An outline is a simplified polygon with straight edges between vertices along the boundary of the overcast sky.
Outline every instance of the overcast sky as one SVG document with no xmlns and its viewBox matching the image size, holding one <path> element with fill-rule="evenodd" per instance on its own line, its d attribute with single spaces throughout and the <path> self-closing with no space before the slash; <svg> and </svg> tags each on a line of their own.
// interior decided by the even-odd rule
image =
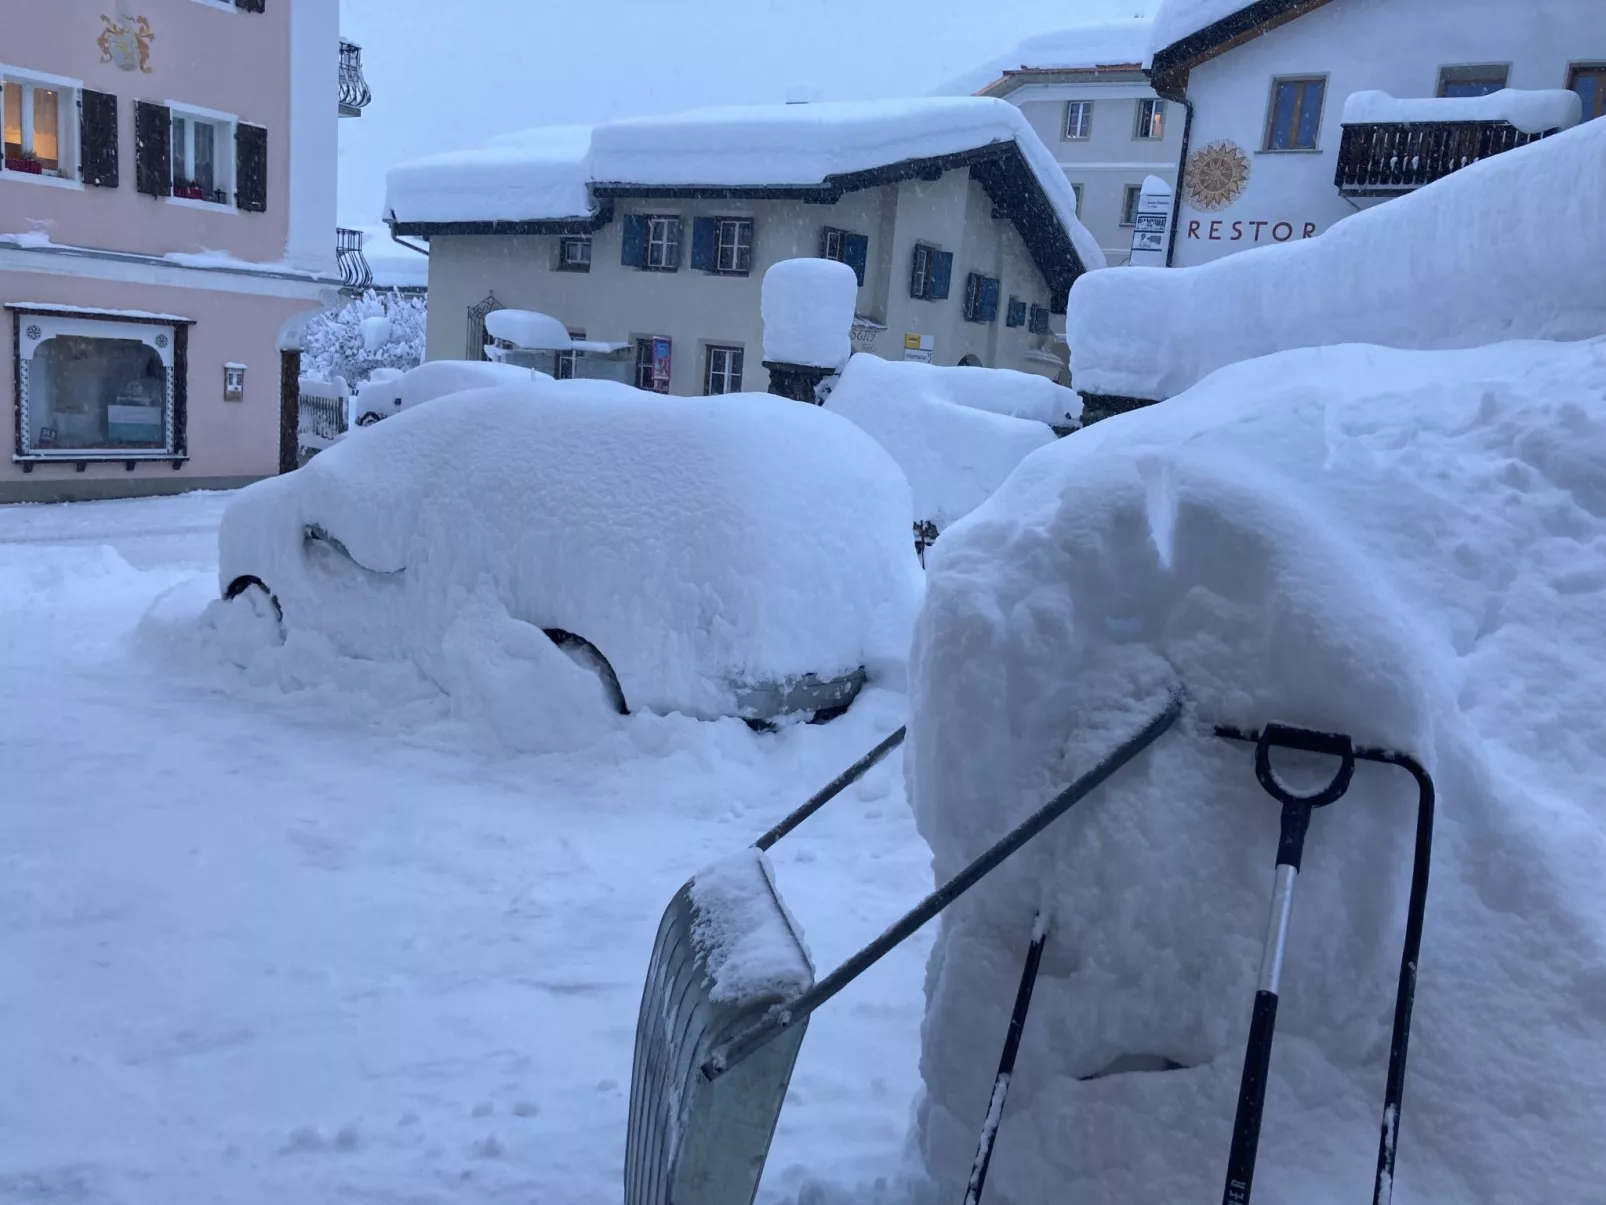
<svg viewBox="0 0 1606 1205">
<path fill-rule="evenodd" d="M 374 100 L 362 118 L 341 121 L 341 225 L 366 226 L 380 222 L 385 171 L 391 164 L 420 155 L 477 145 L 492 134 L 538 125 L 596 121 L 707 105 L 781 102 L 792 85 L 813 87 L 825 101 L 922 94 L 979 62 L 1003 53 L 1026 36 L 1087 21 L 1151 12 L 1156 0 L 452 0 L 341 0 L 344 35 L 360 43 Z"/>
</svg>

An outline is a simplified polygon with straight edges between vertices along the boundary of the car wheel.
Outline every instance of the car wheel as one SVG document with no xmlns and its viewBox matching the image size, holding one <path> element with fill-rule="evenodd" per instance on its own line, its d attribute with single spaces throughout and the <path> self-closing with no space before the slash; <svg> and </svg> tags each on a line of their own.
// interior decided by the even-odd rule
<svg viewBox="0 0 1606 1205">
<path fill-rule="evenodd" d="M 264 607 L 270 608 L 275 621 L 282 624 L 283 620 L 283 609 L 276 597 L 261 579 L 252 575 L 243 575 L 233 580 L 225 591 L 223 596 L 225 601 L 233 602 L 239 599 L 260 613 Z"/>
<path fill-rule="evenodd" d="M 357 423 L 358 427 L 364 427 L 373 425 L 381 421 L 383 416 L 373 412 L 367 412 L 358 418 Z"/>
<path fill-rule="evenodd" d="M 630 714 L 622 689 L 615 672 L 605 656 L 592 643 L 577 635 L 558 628 L 542 629 L 548 637 L 576 663 L 597 674 L 611 703 L 620 715 Z"/>
</svg>

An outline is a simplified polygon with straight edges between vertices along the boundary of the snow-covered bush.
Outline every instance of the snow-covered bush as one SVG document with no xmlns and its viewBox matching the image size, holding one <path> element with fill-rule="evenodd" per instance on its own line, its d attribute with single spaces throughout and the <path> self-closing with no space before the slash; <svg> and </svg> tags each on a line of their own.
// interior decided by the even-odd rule
<svg viewBox="0 0 1606 1205">
<path fill-rule="evenodd" d="M 317 316 L 309 322 L 303 335 L 302 376 L 331 381 L 339 377 L 355 388 L 380 367 L 406 371 L 423 362 L 425 351 L 426 300 L 371 289 L 339 308 Z"/>
</svg>

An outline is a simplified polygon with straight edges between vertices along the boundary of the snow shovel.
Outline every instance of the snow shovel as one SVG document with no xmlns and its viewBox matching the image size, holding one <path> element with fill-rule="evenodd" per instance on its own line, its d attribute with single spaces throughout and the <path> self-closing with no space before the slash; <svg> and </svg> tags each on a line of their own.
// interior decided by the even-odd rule
<svg viewBox="0 0 1606 1205">
<path fill-rule="evenodd" d="M 1248 1205 L 1254 1174 L 1292 901 L 1312 810 L 1334 803 L 1348 790 L 1357 760 L 1397 765 L 1414 775 L 1419 791 L 1414 858 L 1405 937 L 1398 980 L 1373 1197 L 1374 1205 L 1390 1205 L 1408 1044 L 1429 873 L 1435 793 L 1433 782 L 1421 764 L 1409 755 L 1379 748 L 1355 746 L 1349 736 L 1272 723 L 1257 733 L 1218 726 L 1219 737 L 1255 743 L 1255 770 L 1258 783 L 1283 806 L 1272 905 L 1246 1050 L 1222 1205 Z M 1327 786 L 1305 795 L 1291 790 L 1277 777 L 1269 759 L 1273 746 L 1339 757 L 1340 767 Z"/>
</svg>

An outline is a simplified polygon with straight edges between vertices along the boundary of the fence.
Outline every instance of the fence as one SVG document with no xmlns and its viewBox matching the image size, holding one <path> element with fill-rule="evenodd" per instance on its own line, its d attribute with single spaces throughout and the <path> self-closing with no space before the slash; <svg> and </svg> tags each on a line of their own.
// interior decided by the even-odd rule
<svg viewBox="0 0 1606 1205">
<path fill-rule="evenodd" d="M 1345 124 L 1343 128 L 1335 182 L 1341 193 L 1352 196 L 1385 196 L 1410 191 L 1436 181 L 1472 163 L 1547 137 L 1556 130 L 1529 135 L 1504 121 Z"/>
<path fill-rule="evenodd" d="M 302 379 L 297 400 L 297 441 L 302 464 L 312 455 L 330 446 L 348 430 L 347 395 L 343 382 L 331 383 Z"/>
</svg>

